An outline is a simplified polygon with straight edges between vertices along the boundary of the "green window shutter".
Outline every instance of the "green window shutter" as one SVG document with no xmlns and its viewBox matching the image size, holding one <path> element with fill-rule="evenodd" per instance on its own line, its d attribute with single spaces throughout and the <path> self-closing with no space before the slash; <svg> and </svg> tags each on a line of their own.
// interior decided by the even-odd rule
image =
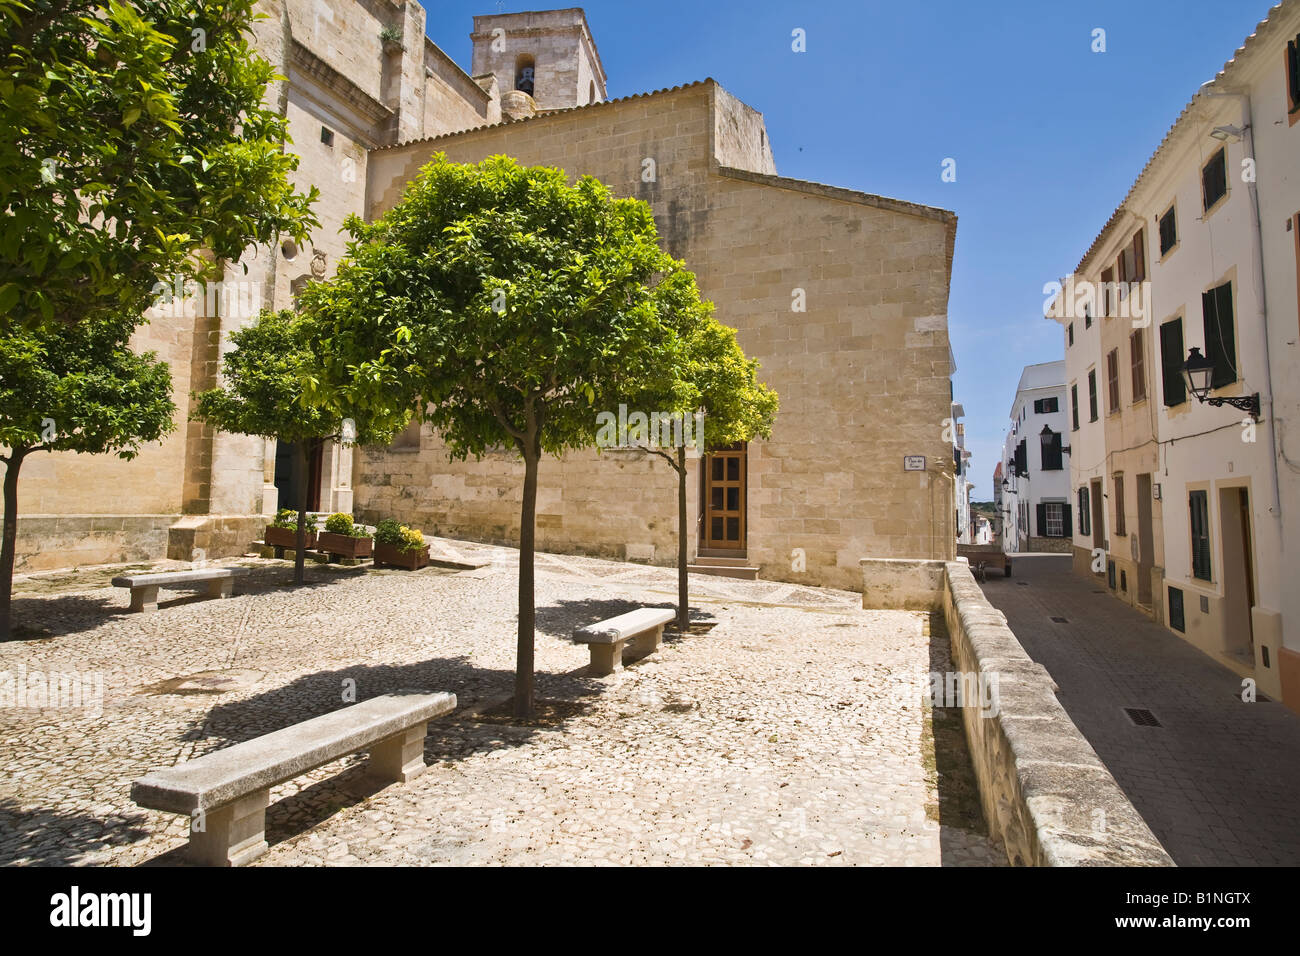
<svg viewBox="0 0 1300 956">
<path fill-rule="evenodd" d="M 1181 370 L 1185 361 L 1182 319 L 1177 319 L 1160 325 L 1160 336 L 1161 362 L 1164 406 L 1174 407 L 1187 401 L 1186 381 Z"/>
<path fill-rule="evenodd" d="M 1219 388 L 1234 383 L 1237 379 L 1234 322 L 1230 282 L 1202 294 L 1204 332 L 1206 347 L 1204 356 L 1215 364 L 1211 380 L 1211 388 Z"/>
</svg>

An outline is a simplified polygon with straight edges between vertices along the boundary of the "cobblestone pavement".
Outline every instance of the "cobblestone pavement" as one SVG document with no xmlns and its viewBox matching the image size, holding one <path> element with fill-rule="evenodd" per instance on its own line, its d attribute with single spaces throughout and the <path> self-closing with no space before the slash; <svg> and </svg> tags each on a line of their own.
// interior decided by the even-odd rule
<svg viewBox="0 0 1300 956">
<path fill-rule="evenodd" d="M 264 865 L 633 863 L 723 863 L 999 865 L 1005 857 L 985 836 L 968 759 L 955 712 L 923 706 L 917 688 L 927 671 L 947 669 L 945 643 L 924 636 L 924 614 L 862 610 L 857 593 L 692 575 L 695 634 L 669 639 L 658 653 L 604 679 L 583 676 L 587 650 L 566 640 L 573 628 L 645 604 L 670 606 L 675 598 L 675 570 L 578 557 L 537 555 L 539 720 L 521 727 L 491 710 L 513 687 L 516 551 L 433 538 L 434 551 L 492 562 L 477 570 L 378 571 L 309 565 L 307 587 L 292 589 L 289 563 L 250 559 L 231 600 L 200 600 L 163 592 L 158 613 L 127 614 L 128 592 L 107 587 L 108 570 L 33 576 L 18 583 L 17 622 L 51 632 L 47 638 L 0 645 L 0 671 L 103 673 L 103 710 L 0 708 L 0 863 L 164 865 L 179 862 L 188 820 L 134 807 L 129 783 L 143 774 L 341 707 L 345 679 L 355 680 L 358 700 L 409 686 L 455 692 L 459 709 L 431 725 L 425 748 L 430 771 L 409 784 L 375 790 L 354 755 L 273 790 Z"/>
<path fill-rule="evenodd" d="M 1175 635 L 1072 572 L 1070 557 L 1017 558 L 1012 578 L 992 577 L 982 586 L 988 599 L 1004 613 L 1026 651 L 1049 670 L 1058 685 L 1062 704 L 1178 865 L 1300 865 L 1300 719 L 1276 702 L 1243 703 L 1240 678 Z M 1136 727 L 1124 712 L 1125 707 L 1150 709 L 1162 726 Z"/>
</svg>

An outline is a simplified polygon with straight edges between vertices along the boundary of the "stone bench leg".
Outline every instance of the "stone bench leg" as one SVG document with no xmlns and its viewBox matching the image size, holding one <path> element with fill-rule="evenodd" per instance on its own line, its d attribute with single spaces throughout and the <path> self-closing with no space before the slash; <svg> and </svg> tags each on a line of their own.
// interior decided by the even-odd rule
<svg viewBox="0 0 1300 956">
<path fill-rule="evenodd" d="M 265 838 L 265 811 L 269 803 L 270 789 L 251 794 L 223 807 L 207 811 L 192 821 L 189 847 L 192 862 L 207 866 L 242 866 L 261 856 L 269 848 Z"/>
<path fill-rule="evenodd" d="M 424 742 L 427 735 L 427 723 L 420 723 L 380 742 L 371 748 L 368 763 L 368 774 L 376 779 L 404 783 L 414 779 L 428 769 L 424 761 Z"/>
<path fill-rule="evenodd" d="M 230 598 L 233 594 L 233 578 L 214 579 L 208 583 L 208 597 L 213 598 Z"/>
<path fill-rule="evenodd" d="M 149 612 L 157 610 L 157 605 L 159 586 L 155 585 L 150 585 L 131 588 L 131 595 L 130 612 Z"/>
<path fill-rule="evenodd" d="M 634 652 L 637 657 L 643 657 L 653 653 L 658 650 L 662 643 L 663 625 L 660 625 L 637 636 L 634 645 Z"/>
<path fill-rule="evenodd" d="M 595 677 L 604 676 L 622 670 L 622 658 L 625 641 L 618 641 L 611 643 L 589 643 L 590 655 L 590 663 L 588 674 Z"/>
</svg>

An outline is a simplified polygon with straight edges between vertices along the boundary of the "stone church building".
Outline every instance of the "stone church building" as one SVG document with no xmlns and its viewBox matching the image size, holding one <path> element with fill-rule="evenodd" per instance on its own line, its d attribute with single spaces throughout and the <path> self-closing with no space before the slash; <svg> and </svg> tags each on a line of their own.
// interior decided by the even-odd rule
<svg viewBox="0 0 1300 956">
<path fill-rule="evenodd" d="M 352 212 L 373 219 L 392 207 L 421 166 L 438 152 L 465 163 L 496 154 L 598 177 L 616 193 L 650 202 L 666 249 L 689 267 L 782 402 L 772 439 L 715 452 L 690 465 L 689 523 L 691 560 L 758 568 L 762 578 L 859 589 L 861 557 L 951 557 L 954 545 L 951 354 L 946 315 L 957 217 L 946 210 L 779 176 L 762 115 L 710 79 L 615 100 L 582 9 L 476 16 L 469 74 L 425 36 L 426 10 L 414 0 L 266 0 L 255 35 L 259 49 L 288 78 L 269 93 L 288 117 L 301 185 L 318 185 L 320 226 L 308 244 L 253 249 L 226 270 L 227 284 L 252 296 L 200 296 L 155 309 L 136 343 L 170 361 L 179 411 L 177 431 L 129 463 L 103 456 L 56 455 L 30 459 L 23 471 L 18 571 L 166 557 L 188 560 L 245 553 L 269 515 L 292 500 L 291 454 L 274 442 L 220 433 L 188 420 L 191 392 L 214 385 L 229 332 L 256 314 L 232 301 L 285 309 L 308 279 L 329 277 L 344 251 L 341 221 Z M 389 516 L 439 535 L 509 543 L 517 541 L 523 464 L 509 451 L 468 462 L 450 462 L 436 434 L 413 425 L 388 448 L 328 448 L 310 465 L 308 509 L 350 511 L 370 523 Z M 638 450 L 594 450 L 541 465 L 537 547 L 667 564 L 676 562 L 676 479 L 666 462 Z"/>
</svg>

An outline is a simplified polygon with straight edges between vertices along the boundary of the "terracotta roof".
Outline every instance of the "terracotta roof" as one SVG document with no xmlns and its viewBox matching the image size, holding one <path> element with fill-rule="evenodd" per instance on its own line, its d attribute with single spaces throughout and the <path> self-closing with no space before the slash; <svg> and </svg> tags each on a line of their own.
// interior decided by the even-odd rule
<svg viewBox="0 0 1300 956">
<path fill-rule="evenodd" d="M 430 142 L 478 131 L 540 120 L 550 116 L 563 115 L 583 110 L 592 110 L 611 105 L 649 98 L 710 84 L 718 85 L 711 77 L 705 79 L 658 90 L 634 94 L 623 97 L 569 108 L 540 111 L 536 116 L 487 124 L 416 139 L 407 140 L 381 148 L 375 152 Z"/>
<path fill-rule="evenodd" d="M 1270 9 L 1267 16 L 1257 24 L 1254 32 L 1250 34 L 1218 73 L 1197 91 L 1176 119 L 1133 183 L 1124 199 L 1111 215 L 1077 265 L 1074 272 L 1081 273 L 1085 265 L 1102 244 L 1121 215 L 1134 193 L 1191 112 L 1204 100 L 1204 93 L 1207 87 L 1218 85 L 1235 67 L 1243 55 L 1251 52 L 1259 45 L 1261 33 L 1267 35 L 1270 23 L 1284 6 L 1297 2 L 1297 0 L 1283 0 Z"/>
</svg>

